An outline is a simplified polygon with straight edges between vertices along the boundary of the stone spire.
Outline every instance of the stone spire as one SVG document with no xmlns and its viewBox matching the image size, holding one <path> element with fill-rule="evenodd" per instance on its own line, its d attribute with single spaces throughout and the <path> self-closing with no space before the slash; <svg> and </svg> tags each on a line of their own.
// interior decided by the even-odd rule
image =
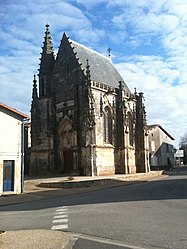
<svg viewBox="0 0 187 249">
<path fill-rule="evenodd" d="M 46 55 L 51 55 L 52 58 L 54 58 L 53 49 L 52 40 L 51 35 L 49 30 L 49 26 L 50 25 L 46 24 L 46 29 L 44 38 L 44 42 L 42 43 L 45 45 L 41 48 L 43 49 L 42 53 L 42 57 L 44 57 Z"/>
<path fill-rule="evenodd" d="M 39 72 L 40 72 L 41 74 L 44 69 L 45 71 L 49 69 L 53 66 L 54 59 L 54 55 L 52 41 L 51 35 L 49 31 L 49 26 L 50 25 L 46 24 L 46 29 L 44 39 L 41 56 L 41 60 Z"/>
<path fill-rule="evenodd" d="M 50 25 L 46 24 L 46 29 L 44 39 L 41 56 L 40 60 L 41 60 L 39 71 L 39 95 L 42 96 L 49 96 L 50 94 L 50 83 L 51 75 L 53 68 L 55 60 L 54 55 L 52 41 L 51 35 L 49 31 L 49 26 Z"/>
</svg>

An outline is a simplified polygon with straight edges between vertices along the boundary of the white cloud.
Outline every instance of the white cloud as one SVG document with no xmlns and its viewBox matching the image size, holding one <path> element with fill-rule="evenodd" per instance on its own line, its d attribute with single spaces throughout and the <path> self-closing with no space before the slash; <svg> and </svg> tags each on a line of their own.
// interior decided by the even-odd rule
<svg viewBox="0 0 187 249">
<path fill-rule="evenodd" d="M 136 86 L 137 90 L 145 93 L 147 115 L 149 123 L 159 123 L 178 140 L 187 130 L 187 121 L 186 114 L 187 106 L 186 102 L 187 90 L 187 72 L 186 68 L 187 62 L 187 0 L 141 0 L 136 1 L 128 0 L 97 0 L 32 0 L 28 1 L 22 0 L 8 0 L 6 1 L 0 1 L 0 31 L 1 35 L 0 46 L 1 51 L 0 58 L 0 101 L 29 114 L 30 106 L 33 74 L 37 72 L 39 60 L 46 22 L 49 23 L 55 50 L 56 51 L 59 45 L 64 31 L 73 39 L 90 47 L 94 48 L 98 51 L 103 51 L 110 47 L 112 48 L 112 57 L 126 82 L 133 92 Z"/>
<path fill-rule="evenodd" d="M 138 51 L 139 55 L 122 58 L 121 63 L 117 65 L 127 84 L 131 87 L 137 86 L 140 91 L 144 91 L 145 93 L 149 122 L 156 123 L 160 123 L 166 127 L 176 139 L 176 146 L 181 136 L 187 131 L 187 121 L 186 114 L 187 106 L 186 102 L 187 90 L 187 75 L 186 71 L 187 59 L 187 17 L 186 12 L 187 8 L 187 4 L 186 0 L 140 1 L 131 1 L 125 0 L 123 1 L 113 0 L 110 5 L 120 5 L 122 10 L 121 14 L 115 15 L 112 20 L 117 30 L 122 30 L 126 29 L 129 33 L 127 45 L 131 44 L 131 48 Z M 150 56 L 145 56 L 137 50 L 142 46 L 145 50 L 147 45 L 153 48 L 158 44 L 160 53 L 158 57 L 157 53 L 157 49 L 149 51 Z"/>
<path fill-rule="evenodd" d="M 91 23 L 82 10 L 71 4 L 67 1 L 56 0 L 56 1 L 47 0 L 38 1 L 34 0 L 25 2 L 26 1 L 20 1 L 14 0 L 0 3 L 0 13 L 1 17 L 0 26 L 1 38 L 0 45 L 1 49 L 0 62 L 0 89 L 4 89 L 0 91 L 0 100 L 26 113 L 30 112 L 31 92 L 33 74 L 37 72 L 44 32 L 46 22 L 50 24 L 53 41 L 55 50 L 58 47 L 64 31 L 67 31 L 79 41 L 84 41 L 88 43 L 95 43 L 104 35 L 103 31 L 98 29 L 93 29 Z"/>
<path fill-rule="evenodd" d="M 134 87 L 136 87 L 138 92 L 143 91 L 145 96 L 146 104 L 146 108 L 148 119 L 148 124 L 159 123 L 169 131 L 176 139 L 175 143 L 177 147 L 179 141 L 179 137 L 183 135 L 184 131 L 183 129 L 187 128 L 187 118 L 186 114 L 187 106 L 186 98 L 187 94 L 187 89 L 186 85 L 179 85 L 173 86 L 172 82 L 177 78 L 179 82 L 181 76 L 178 70 L 170 68 L 170 64 L 166 62 L 162 61 L 160 57 L 150 56 L 139 56 L 141 57 L 135 56 L 137 57 L 128 58 L 127 62 L 121 63 L 116 65 L 116 66 L 125 80 L 125 81 L 132 91 L 134 92 Z"/>
</svg>

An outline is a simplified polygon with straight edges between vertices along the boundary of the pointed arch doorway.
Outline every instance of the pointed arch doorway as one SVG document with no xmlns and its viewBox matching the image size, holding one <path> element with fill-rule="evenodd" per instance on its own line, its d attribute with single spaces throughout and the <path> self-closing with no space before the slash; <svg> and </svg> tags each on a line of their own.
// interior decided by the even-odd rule
<svg viewBox="0 0 187 249">
<path fill-rule="evenodd" d="M 76 155 L 76 148 L 77 142 L 76 135 L 76 131 L 74 130 L 73 129 L 71 120 L 69 118 L 65 117 L 59 126 L 59 142 L 58 151 L 60 167 L 61 168 L 63 173 L 69 173 L 73 172 L 76 168 L 76 159 L 75 161 Z"/>
<path fill-rule="evenodd" d="M 74 162 L 73 158 L 74 154 L 73 156 L 73 150 L 69 149 L 70 150 L 64 150 L 63 152 L 64 166 L 63 164 L 64 168 L 64 173 L 67 173 L 73 171 Z"/>
</svg>

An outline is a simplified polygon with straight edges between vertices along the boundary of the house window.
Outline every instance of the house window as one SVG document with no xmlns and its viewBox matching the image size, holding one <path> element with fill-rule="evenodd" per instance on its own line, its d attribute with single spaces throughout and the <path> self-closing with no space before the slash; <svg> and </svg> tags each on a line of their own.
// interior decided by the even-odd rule
<svg viewBox="0 0 187 249">
<path fill-rule="evenodd" d="M 132 116 L 130 112 L 128 112 L 128 116 L 129 126 L 129 143 L 132 147 L 133 145 L 133 123 Z"/>
<path fill-rule="evenodd" d="M 109 108 L 107 108 L 109 107 L 105 108 L 104 115 L 103 114 L 104 120 L 104 141 L 105 143 L 109 143 L 112 144 L 112 116 Z"/>
</svg>

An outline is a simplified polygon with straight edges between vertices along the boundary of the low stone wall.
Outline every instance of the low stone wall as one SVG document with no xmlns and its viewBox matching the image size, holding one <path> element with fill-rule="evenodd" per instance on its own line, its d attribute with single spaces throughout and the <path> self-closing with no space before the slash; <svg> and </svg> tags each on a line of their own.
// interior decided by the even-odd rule
<svg viewBox="0 0 187 249">
<path fill-rule="evenodd" d="M 43 182 L 39 184 L 40 187 L 55 188 L 62 188 L 66 189 L 67 188 L 81 188 L 85 187 L 102 186 L 108 184 L 113 184 L 120 180 L 114 179 L 100 179 L 98 180 L 94 180 L 76 181 L 72 181 L 54 182 Z"/>
<path fill-rule="evenodd" d="M 154 172 L 143 173 L 128 175 L 114 175 L 106 178 L 102 178 L 98 179 L 97 177 L 93 177 L 93 179 L 85 179 L 81 177 L 75 177 L 75 178 L 71 180 L 55 181 L 41 182 L 39 185 L 39 187 L 53 188 L 65 188 L 63 189 L 72 188 L 80 188 L 98 186 L 103 186 L 109 184 L 113 184 L 129 182 L 133 183 L 142 181 L 146 181 L 151 178 L 159 176 L 163 174 L 163 171 L 152 171 Z"/>
</svg>

